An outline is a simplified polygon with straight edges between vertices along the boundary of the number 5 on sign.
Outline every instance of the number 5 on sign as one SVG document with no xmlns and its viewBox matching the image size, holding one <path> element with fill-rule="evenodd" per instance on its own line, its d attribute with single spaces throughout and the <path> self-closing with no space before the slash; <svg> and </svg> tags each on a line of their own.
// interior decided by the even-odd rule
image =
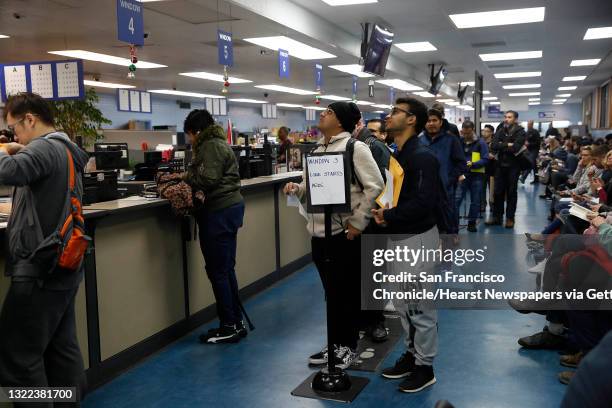
<svg viewBox="0 0 612 408">
<path fill-rule="evenodd" d="M 117 14 L 118 40 L 135 45 L 144 45 L 144 40 L 143 3 L 136 0 L 116 0 Z"/>
</svg>

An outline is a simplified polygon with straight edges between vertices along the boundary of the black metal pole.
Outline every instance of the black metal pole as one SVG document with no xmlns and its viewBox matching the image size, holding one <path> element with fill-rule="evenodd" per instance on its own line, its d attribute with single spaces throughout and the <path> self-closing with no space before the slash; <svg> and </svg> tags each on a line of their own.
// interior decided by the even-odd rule
<svg viewBox="0 0 612 408">
<path fill-rule="evenodd" d="M 330 205 L 326 205 L 324 209 L 324 220 L 325 242 L 325 259 L 326 269 L 325 274 L 328 275 L 333 272 L 330 271 L 331 261 L 331 236 L 332 238 L 331 229 L 331 220 L 332 210 Z M 330 335 L 331 331 L 330 320 L 330 309 L 328 296 L 326 299 L 326 324 L 327 328 L 328 352 L 328 369 L 330 374 L 336 370 L 335 363 L 335 353 L 334 346 Z M 328 282 L 325 286 L 329 286 Z"/>
</svg>

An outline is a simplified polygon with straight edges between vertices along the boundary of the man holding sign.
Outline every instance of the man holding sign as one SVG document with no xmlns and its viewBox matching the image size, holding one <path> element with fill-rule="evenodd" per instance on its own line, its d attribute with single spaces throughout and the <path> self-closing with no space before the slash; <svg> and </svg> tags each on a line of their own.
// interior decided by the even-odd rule
<svg viewBox="0 0 612 408">
<path fill-rule="evenodd" d="M 353 157 L 347 158 L 352 161 L 356 176 L 350 187 L 351 213 L 332 214 L 332 237 L 329 242 L 325 239 L 324 214 L 308 214 L 308 229 L 312 237 L 312 256 L 319 272 L 325 290 L 329 313 L 330 343 L 334 344 L 337 367 L 344 369 L 348 368 L 357 356 L 355 352 L 359 334 L 358 324 L 360 309 L 360 236 L 371 220 L 370 210 L 375 207 L 375 200 L 383 188 L 382 176 L 369 148 L 363 142 L 353 141 Z M 352 133 L 361 117 L 358 107 L 354 103 L 335 102 L 321 113 L 318 127 L 324 136 L 313 153 L 336 152 L 345 152 Z M 306 173 L 304 173 L 304 181 L 300 184 L 288 183 L 284 189 L 285 194 L 297 195 L 301 199 L 305 198 L 306 186 Z M 320 352 L 311 356 L 309 360 L 310 364 L 326 364 L 329 352 L 325 348 Z M 326 254 L 330 254 L 331 258 L 330 262 L 326 262 Z"/>
</svg>

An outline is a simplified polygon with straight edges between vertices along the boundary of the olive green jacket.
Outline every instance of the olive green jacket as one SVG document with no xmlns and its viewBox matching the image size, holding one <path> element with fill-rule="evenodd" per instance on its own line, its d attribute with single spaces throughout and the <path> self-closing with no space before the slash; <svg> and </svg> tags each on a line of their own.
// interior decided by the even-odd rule
<svg viewBox="0 0 612 408">
<path fill-rule="evenodd" d="M 220 126 L 213 125 L 199 133 L 193 145 L 193 159 L 185 176 L 185 181 L 197 190 L 202 190 L 205 195 L 204 209 L 209 212 L 227 208 L 244 201 L 240 191 L 241 186 L 237 160 L 231 148 L 227 143 L 224 131 Z"/>
</svg>

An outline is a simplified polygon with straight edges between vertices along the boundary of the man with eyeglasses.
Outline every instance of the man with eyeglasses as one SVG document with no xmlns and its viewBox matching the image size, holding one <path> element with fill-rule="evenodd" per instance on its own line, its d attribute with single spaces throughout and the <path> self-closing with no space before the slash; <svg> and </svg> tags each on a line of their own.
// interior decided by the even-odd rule
<svg viewBox="0 0 612 408">
<path fill-rule="evenodd" d="M 440 194 L 444 194 L 441 183 L 439 162 L 434 153 L 427 147 L 421 145 L 418 135 L 423 129 L 428 119 L 427 108 L 422 102 L 412 98 L 399 98 L 386 121 L 387 132 L 393 137 L 398 149 L 394 156 L 401 166 L 404 172 L 398 201 L 395 207 L 372 210 L 376 223 L 387 230 L 387 234 L 403 234 L 411 237 L 397 241 L 389 241 L 390 245 L 411 248 L 438 248 L 440 239 L 437 226 L 438 222 L 437 206 L 441 199 Z M 382 376 L 389 379 L 405 379 L 399 385 L 399 391 L 410 393 L 418 392 L 436 382 L 433 369 L 433 360 L 437 353 L 438 343 L 436 310 L 418 303 L 394 300 L 393 304 L 401 319 L 406 335 L 406 343 L 407 351 L 396 361 L 395 366 L 382 370 Z M 394 267 L 403 271 L 409 268 L 412 273 L 433 273 L 432 264 L 424 262 L 413 266 L 408 266 L 403 263 L 396 263 Z"/>
<path fill-rule="evenodd" d="M 55 130 L 53 114 L 48 103 L 39 96 L 31 93 L 22 93 L 9 98 L 4 109 L 4 119 L 18 143 L 9 143 L 0 147 L 0 185 L 15 186 L 6 235 L 9 246 L 7 253 L 6 273 L 12 280 L 0 314 L 0 387 L 76 387 L 77 396 L 82 399 L 85 382 L 83 362 L 76 334 L 75 309 L 75 296 L 83 276 L 82 270 L 70 271 L 60 268 L 54 261 L 40 255 L 46 251 L 41 246 L 43 239 L 54 234 L 65 219 L 64 210 L 69 192 L 68 148 L 72 156 L 77 176 L 77 194 L 82 195 L 81 175 L 88 156 L 64 134 Z"/>
</svg>

